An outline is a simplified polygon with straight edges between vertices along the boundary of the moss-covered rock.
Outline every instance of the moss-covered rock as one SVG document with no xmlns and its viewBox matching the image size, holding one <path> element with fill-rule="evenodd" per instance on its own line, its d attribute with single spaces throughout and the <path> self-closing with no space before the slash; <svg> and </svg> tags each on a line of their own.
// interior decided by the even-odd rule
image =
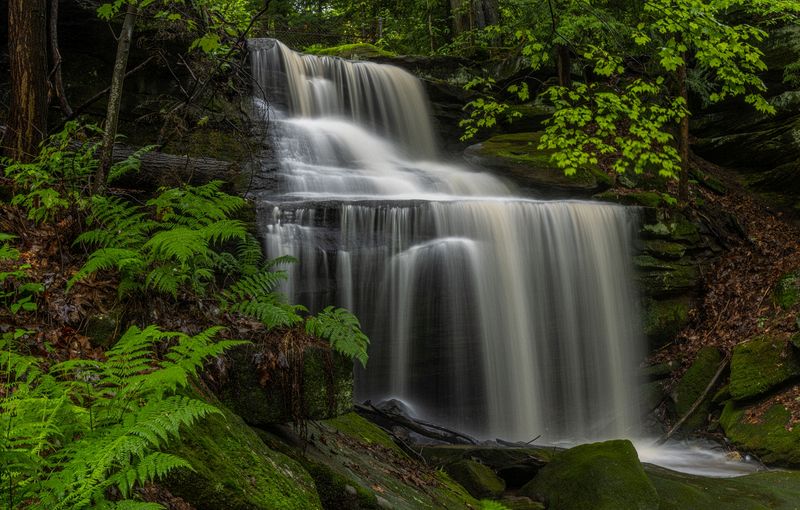
<svg viewBox="0 0 800 510">
<path fill-rule="evenodd" d="M 657 348 L 673 340 L 680 331 L 688 324 L 691 305 L 691 298 L 687 296 L 680 296 L 675 298 L 661 299 L 645 299 L 643 304 L 644 320 L 644 331 L 652 348 Z"/>
<path fill-rule="evenodd" d="M 800 361 L 786 340 L 768 335 L 763 335 L 737 345 L 734 349 L 731 364 L 730 389 L 731 396 L 737 400 L 745 399 L 761 395 L 778 385 L 800 374 Z"/>
<path fill-rule="evenodd" d="M 692 245 L 702 242 L 698 226 L 680 214 L 673 214 L 668 218 L 662 218 L 662 221 L 643 225 L 642 230 L 643 237 L 647 239 L 660 239 Z"/>
<path fill-rule="evenodd" d="M 694 361 L 680 380 L 674 393 L 675 410 L 678 417 L 684 416 L 695 402 L 702 394 L 714 376 L 722 359 L 722 355 L 719 350 L 713 347 L 704 347 L 698 353 Z M 683 431 L 692 431 L 698 429 L 705 423 L 711 404 L 711 395 L 708 395 L 704 401 L 684 423 Z"/>
<path fill-rule="evenodd" d="M 464 154 L 467 160 L 485 168 L 489 168 L 517 183 L 521 187 L 535 193 L 551 196 L 589 196 L 609 187 L 611 183 L 609 176 L 597 168 L 592 167 L 579 170 L 575 175 L 567 176 L 550 161 L 552 151 L 537 149 L 542 132 L 530 132 L 499 135 L 493 137 L 481 143 L 468 147 Z"/>
<path fill-rule="evenodd" d="M 800 466 L 800 427 L 794 427 L 789 411 L 782 405 L 776 403 L 758 416 L 751 416 L 751 408 L 740 406 L 731 401 L 725 407 L 720 417 L 720 423 L 727 437 L 735 444 L 741 448 L 754 453 L 765 463 L 789 466 Z"/>
<path fill-rule="evenodd" d="M 637 278 L 646 294 L 653 297 L 661 297 L 681 294 L 694 289 L 698 285 L 700 274 L 697 266 L 689 257 L 674 261 L 656 258 L 650 255 L 639 255 L 633 260 L 637 269 Z"/>
<path fill-rule="evenodd" d="M 644 240 L 644 252 L 650 255 L 661 259 L 676 260 L 683 258 L 686 253 L 687 246 L 683 244 L 660 239 Z"/>
<path fill-rule="evenodd" d="M 356 414 L 350 413 L 330 420 L 308 422 L 306 438 L 301 437 L 296 429 L 288 426 L 272 427 L 269 432 L 263 430 L 258 433 L 271 446 L 300 459 L 314 478 L 325 509 L 358 509 L 391 508 L 396 510 L 437 509 L 480 509 L 479 503 L 445 473 L 407 456 L 383 430 Z"/>
<path fill-rule="evenodd" d="M 256 360 L 263 355 L 258 346 L 246 345 L 229 352 L 230 367 L 227 380 L 220 390 L 220 399 L 250 425 L 261 426 L 292 421 L 297 418 L 296 413 L 300 413 L 299 418 L 314 419 L 326 419 L 349 412 L 352 408 L 353 384 L 353 368 L 352 361 L 324 346 L 309 345 L 301 356 L 285 356 L 286 363 L 271 370 L 270 378 L 262 382 Z M 298 372 L 293 364 L 303 364 L 300 377 L 296 380 Z"/>
<path fill-rule="evenodd" d="M 499 477 L 488 467 L 472 460 L 461 460 L 447 466 L 445 470 L 452 478 L 462 486 L 473 496 L 480 499 L 485 498 L 495 499 L 502 495 L 505 490 L 505 482 Z"/>
<path fill-rule="evenodd" d="M 611 189 L 595 195 L 592 197 L 597 200 L 610 202 L 628 205 L 655 208 L 662 204 L 662 198 L 661 193 L 649 191 L 643 191 L 623 192 L 618 189 Z"/>
<path fill-rule="evenodd" d="M 714 509 L 737 510 L 758 510 L 773 509 L 794 510 L 798 508 L 797 503 L 800 499 L 800 473 L 783 471 L 762 472 L 735 478 L 711 478 L 695 476 L 671 471 L 653 466 L 648 466 L 646 470 L 649 477 L 658 492 L 660 499 L 659 510 L 705 510 Z"/>
<path fill-rule="evenodd" d="M 523 496 L 508 496 L 501 499 L 499 502 L 509 510 L 545 510 L 546 508 L 543 503 L 531 499 Z"/>
<path fill-rule="evenodd" d="M 549 510 L 618 510 L 622 509 L 655 510 L 659 508 L 659 499 L 655 488 L 647 477 L 631 442 L 626 440 L 616 440 L 606 442 L 577 446 L 556 455 L 551 463 L 544 467 L 534 480 L 520 490 L 520 494 L 535 499 L 543 497 Z"/>
<path fill-rule="evenodd" d="M 646 380 L 656 380 L 663 379 L 671 375 L 680 365 L 679 361 L 673 360 L 644 367 L 639 370 L 639 377 Z"/>
<path fill-rule="evenodd" d="M 283 454 L 272 450 L 238 417 L 217 403 L 223 414 L 209 416 L 183 435 L 182 441 L 173 451 L 192 465 L 194 471 L 181 470 L 169 476 L 165 484 L 173 494 L 182 498 L 199 510 L 218 510 L 222 508 L 230 510 L 309 510 L 322 508 L 312 478 L 301 465 Z"/>
<path fill-rule="evenodd" d="M 368 43 L 354 43 L 352 44 L 347 44 L 331 47 L 326 47 L 322 48 L 314 47 L 307 48 L 305 52 L 321 56 L 331 56 L 349 59 L 367 59 L 377 57 L 393 57 L 397 55 Z"/>
<path fill-rule="evenodd" d="M 87 318 L 84 333 L 89 339 L 92 345 L 106 348 L 110 348 L 116 340 L 119 328 L 119 317 L 114 314 L 97 314 Z"/>
<path fill-rule="evenodd" d="M 800 301 L 800 272 L 795 271 L 787 274 L 781 277 L 776 284 L 773 293 L 773 299 L 775 303 L 784 309 L 791 308 Z"/>
</svg>

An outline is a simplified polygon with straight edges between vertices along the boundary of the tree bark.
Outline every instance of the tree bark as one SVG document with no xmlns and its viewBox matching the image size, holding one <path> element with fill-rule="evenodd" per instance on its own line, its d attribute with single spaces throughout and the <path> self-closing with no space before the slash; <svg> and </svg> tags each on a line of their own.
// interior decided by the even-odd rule
<svg viewBox="0 0 800 510">
<path fill-rule="evenodd" d="M 123 87 L 134 27 L 138 11 L 136 5 L 128 4 L 121 32 L 118 39 L 116 56 L 109 96 L 106 119 L 104 129 L 99 163 L 93 186 L 93 191 L 97 191 L 105 185 L 109 168 L 112 164 L 115 136 L 116 138 Z"/>
<path fill-rule="evenodd" d="M 50 25 L 49 29 L 50 43 L 50 52 L 53 69 L 51 73 L 53 77 L 53 89 L 62 110 L 66 117 L 71 117 L 73 113 L 66 96 L 62 76 L 62 59 L 59 48 L 58 39 L 58 14 L 59 0 L 50 0 Z"/>
<path fill-rule="evenodd" d="M 679 200 L 685 204 L 688 199 L 689 159 L 689 127 L 688 104 L 688 97 L 686 61 L 686 57 L 684 54 L 684 65 L 680 66 L 677 71 L 677 77 L 680 97 L 683 98 L 687 112 L 681 119 L 679 129 L 678 145 L 680 158 L 679 193 Z"/>
<path fill-rule="evenodd" d="M 556 44 L 555 47 L 557 68 L 559 85 L 563 87 L 567 87 L 571 86 L 571 57 L 569 48 L 563 44 Z"/>
<path fill-rule="evenodd" d="M 45 0 L 10 0 L 8 6 L 9 52 L 11 84 L 10 113 L 4 136 L 0 140 L 0 146 L 5 154 L 14 160 L 26 162 L 31 161 L 37 154 L 39 145 L 47 136 L 47 56 L 46 51 L 47 9 Z"/>
</svg>

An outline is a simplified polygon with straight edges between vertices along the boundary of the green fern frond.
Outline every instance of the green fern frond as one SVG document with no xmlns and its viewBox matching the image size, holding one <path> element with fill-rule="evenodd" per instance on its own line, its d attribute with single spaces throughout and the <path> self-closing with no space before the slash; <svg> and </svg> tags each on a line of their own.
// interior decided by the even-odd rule
<svg viewBox="0 0 800 510">
<path fill-rule="evenodd" d="M 353 359 L 357 359 L 365 367 L 368 359 L 367 348 L 370 340 L 362 331 L 358 320 L 352 313 L 345 309 L 329 306 L 314 317 L 307 317 L 305 327 L 308 334 L 329 340 L 333 349 Z"/>
<path fill-rule="evenodd" d="M 101 271 L 116 269 L 122 272 L 137 272 L 142 270 L 146 264 L 140 252 L 134 249 L 120 248 L 101 248 L 91 253 L 88 260 L 80 270 L 68 281 L 67 288 L 71 288 L 74 284 L 92 274 Z"/>
<path fill-rule="evenodd" d="M 172 259 L 182 264 L 188 264 L 191 259 L 198 255 L 206 255 L 210 249 L 202 231 L 185 227 L 176 227 L 169 230 L 160 231 L 154 235 L 144 244 L 143 249 L 152 253 L 150 257 L 164 259 Z"/>
</svg>

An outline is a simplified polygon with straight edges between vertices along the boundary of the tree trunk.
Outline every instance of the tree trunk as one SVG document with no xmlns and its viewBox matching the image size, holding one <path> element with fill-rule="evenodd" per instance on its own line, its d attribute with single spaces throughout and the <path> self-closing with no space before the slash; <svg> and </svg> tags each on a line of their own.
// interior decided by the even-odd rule
<svg viewBox="0 0 800 510">
<path fill-rule="evenodd" d="M 680 166 L 679 185 L 679 201 L 685 204 L 688 200 L 689 157 L 689 126 L 688 103 L 688 90 L 686 81 L 687 77 L 686 64 L 686 57 L 684 54 L 684 65 L 679 67 L 677 77 L 680 97 L 684 100 L 687 113 L 681 118 L 679 130 L 678 145 L 680 158 L 681 162 Z"/>
<path fill-rule="evenodd" d="M 45 0 L 10 0 L 8 5 L 9 51 L 11 85 L 10 112 L 5 133 L 0 142 L 3 152 L 12 159 L 25 162 L 31 161 L 38 152 L 38 147 L 47 135 L 47 56 L 46 51 L 47 9 Z"/>
<path fill-rule="evenodd" d="M 117 50 L 108 103 L 100 156 L 100 162 L 95 177 L 93 191 L 97 191 L 105 185 L 108 171 L 112 163 L 114 144 L 116 135 L 124 81 L 135 22 L 137 17 L 137 7 L 132 4 L 128 4 L 117 46 Z"/>
<path fill-rule="evenodd" d="M 62 75 L 62 59 L 59 48 L 58 39 L 58 14 L 59 0 L 50 0 L 50 25 L 49 29 L 51 58 L 53 69 L 51 73 L 53 76 L 53 88 L 62 110 L 66 117 L 71 117 L 73 113 L 66 97 Z"/>
<path fill-rule="evenodd" d="M 563 87 L 567 87 L 571 86 L 571 61 L 570 50 L 566 45 L 560 44 L 556 44 L 555 46 L 557 69 L 559 85 Z"/>
</svg>

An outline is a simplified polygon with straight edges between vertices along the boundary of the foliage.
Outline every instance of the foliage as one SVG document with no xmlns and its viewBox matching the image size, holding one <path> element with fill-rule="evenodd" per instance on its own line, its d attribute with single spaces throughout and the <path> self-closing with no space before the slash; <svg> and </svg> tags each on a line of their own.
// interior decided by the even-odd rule
<svg viewBox="0 0 800 510">
<path fill-rule="evenodd" d="M 95 156 L 99 143 L 97 136 L 101 131 L 94 125 L 82 125 L 76 121 L 66 122 L 64 129 L 53 135 L 42 145 L 36 158 L 31 163 L 22 163 L 5 160 L 0 162 L 6 164 L 5 175 L 13 180 L 15 188 L 18 192 L 12 199 L 12 204 L 24 208 L 27 212 L 28 218 L 38 223 L 54 220 L 58 216 L 67 212 L 81 212 L 89 206 L 88 197 L 89 180 L 96 170 L 98 163 Z M 128 172 L 138 170 L 141 154 L 150 148 L 144 148 L 111 167 L 109 177 L 112 181 Z"/>
<path fill-rule="evenodd" d="M 184 460 L 160 450 L 178 436 L 182 428 L 190 426 L 205 415 L 219 412 L 207 403 L 181 395 L 180 390 L 187 387 L 206 359 L 218 356 L 241 341 L 214 341 L 220 328 L 212 328 L 194 337 L 179 333 L 165 333 L 151 326 L 142 330 L 132 326 L 107 354 L 107 360 L 71 360 L 47 366 L 43 359 L 19 353 L 13 339 L 4 334 L 2 342 L 2 394 L 0 424 L 4 433 L 0 439 L 3 469 L 0 473 L 0 496 L 14 508 L 161 508 L 157 505 L 133 501 L 133 488 L 163 477 L 175 468 L 192 468 Z M 173 343 L 162 359 L 157 359 L 154 350 L 167 339 Z M 108 496 L 112 488 L 119 492 L 121 501 L 110 502 Z"/>
<path fill-rule="evenodd" d="M 368 337 L 361 331 L 359 322 L 355 316 L 345 309 L 329 306 L 315 316 L 307 318 L 305 326 L 307 332 L 315 336 L 329 340 L 333 348 L 347 357 L 358 360 L 365 367 L 367 362 L 367 347 L 369 343 Z"/>
<path fill-rule="evenodd" d="M 244 206 L 244 200 L 220 191 L 221 182 L 215 181 L 199 187 L 188 186 L 164 190 L 143 207 L 115 197 L 98 196 L 92 197 L 92 214 L 89 222 L 97 228 L 80 234 L 76 241 L 95 248 L 86 263 L 70 280 L 70 286 L 94 273 L 115 269 L 120 277 L 119 292 L 122 297 L 136 291 L 153 290 L 177 297 L 179 291 L 191 291 L 197 294 L 203 294 L 205 287 L 214 281 L 215 262 L 220 256 L 224 243 L 234 240 L 245 240 L 246 230 L 244 223 L 229 217 Z"/>
<path fill-rule="evenodd" d="M 610 169 L 622 175 L 629 171 L 640 173 L 651 170 L 669 178 L 678 174 L 680 161 L 669 126 L 686 113 L 683 100 L 678 97 L 665 105 L 659 104 L 659 95 L 664 94 L 663 79 L 652 83 L 636 79 L 622 88 L 609 88 L 594 84 L 587 85 L 579 83 L 572 88 L 553 87 L 548 90 L 549 98 L 557 108 L 540 140 L 540 149 L 554 149 L 552 161 L 568 175 L 576 174 L 577 169 L 592 165 L 606 166 L 604 160 L 609 160 Z"/>
</svg>

